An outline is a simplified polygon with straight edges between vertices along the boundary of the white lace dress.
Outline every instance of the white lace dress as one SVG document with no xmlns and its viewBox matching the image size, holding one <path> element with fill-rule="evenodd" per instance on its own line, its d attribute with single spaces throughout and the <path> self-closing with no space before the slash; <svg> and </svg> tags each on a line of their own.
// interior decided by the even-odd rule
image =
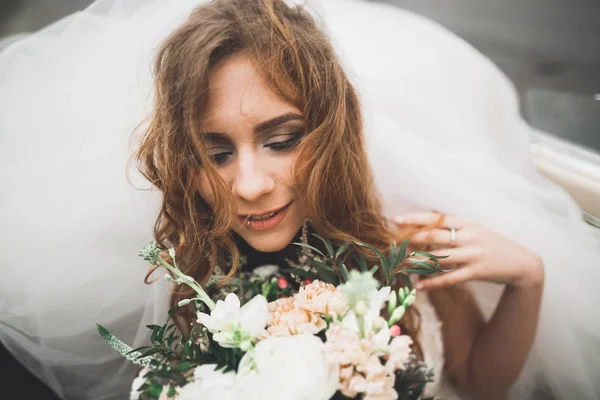
<svg viewBox="0 0 600 400">
<path fill-rule="evenodd" d="M 426 385 L 424 392 L 425 397 L 434 396 L 443 400 L 453 400 L 466 399 L 466 397 L 460 395 L 456 389 L 444 374 L 444 366 L 445 362 L 442 329 L 442 322 L 438 317 L 434 308 L 427 294 L 419 292 L 415 304 L 419 311 L 421 316 L 421 328 L 418 335 L 418 339 L 424 354 L 424 361 L 429 368 L 433 368 L 434 372 L 434 381 Z"/>
</svg>

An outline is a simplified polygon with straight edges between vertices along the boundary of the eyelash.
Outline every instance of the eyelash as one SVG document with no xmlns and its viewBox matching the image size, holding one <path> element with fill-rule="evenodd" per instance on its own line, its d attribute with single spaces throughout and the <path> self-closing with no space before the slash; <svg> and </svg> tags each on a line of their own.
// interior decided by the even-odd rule
<svg viewBox="0 0 600 400">
<path fill-rule="evenodd" d="M 264 145 L 264 147 L 274 150 L 274 151 L 283 152 L 291 149 L 297 145 L 302 137 L 305 135 L 305 132 L 296 132 L 291 134 L 293 137 L 284 141 L 279 142 L 275 142 Z M 226 163 L 228 159 L 234 152 L 228 151 L 211 155 L 210 157 L 215 164 L 220 165 Z"/>
</svg>

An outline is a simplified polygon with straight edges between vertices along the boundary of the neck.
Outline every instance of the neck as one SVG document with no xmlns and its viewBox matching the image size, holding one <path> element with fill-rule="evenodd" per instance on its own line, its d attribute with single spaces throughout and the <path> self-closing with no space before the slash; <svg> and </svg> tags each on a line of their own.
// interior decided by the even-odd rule
<svg viewBox="0 0 600 400">
<path fill-rule="evenodd" d="M 291 244 L 295 242 L 301 242 L 302 228 L 296 234 L 289 245 L 280 251 L 265 253 L 267 252 L 261 252 L 253 248 L 238 235 L 234 234 L 236 244 L 241 254 L 246 257 L 246 262 L 242 269 L 245 271 L 250 271 L 257 267 L 265 265 L 276 265 L 284 268 L 288 266 L 286 259 L 296 262 L 298 259 L 298 252 L 301 247 Z"/>
</svg>

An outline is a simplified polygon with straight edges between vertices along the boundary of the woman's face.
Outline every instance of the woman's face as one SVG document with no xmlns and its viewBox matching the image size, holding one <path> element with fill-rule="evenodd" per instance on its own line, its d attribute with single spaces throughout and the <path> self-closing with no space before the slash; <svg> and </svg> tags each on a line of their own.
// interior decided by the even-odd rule
<svg viewBox="0 0 600 400">
<path fill-rule="evenodd" d="M 258 74 L 252 62 L 247 56 L 241 55 L 229 59 L 215 67 L 209 76 L 208 105 L 202 127 L 203 135 L 206 135 L 208 153 L 217 165 L 217 170 L 230 189 L 236 201 L 238 213 L 234 230 L 250 245 L 259 251 L 270 252 L 281 250 L 290 243 L 300 228 L 305 218 L 304 206 L 294 195 L 292 189 L 292 173 L 297 156 L 297 144 L 305 133 L 303 114 L 299 109 L 276 95 Z M 206 173 L 202 170 L 199 177 L 199 192 L 210 207 L 214 207 L 214 197 Z"/>
</svg>

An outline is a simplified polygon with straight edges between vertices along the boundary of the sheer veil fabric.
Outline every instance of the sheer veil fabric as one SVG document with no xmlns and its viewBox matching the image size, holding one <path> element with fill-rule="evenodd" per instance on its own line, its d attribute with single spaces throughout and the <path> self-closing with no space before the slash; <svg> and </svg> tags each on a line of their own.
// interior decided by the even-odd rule
<svg viewBox="0 0 600 400">
<path fill-rule="evenodd" d="M 7 47 L 0 54 L 0 172 L 3 262 L 0 267 L 0 340 L 29 369 L 65 399 L 121 399 L 127 396 L 135 371 L 102 341 L 94 324 L 102 324 L 128 343 L 140 346 L 147 338 L 145 325 L 165 321 L 168 291 L 162 281 L 148 287 L 143 282 L 146 264 L 136 256 L 137 249 L 149 240 L 161 197 L 127 162 L 132 150 L 131 133 L 147 114 L 152 100 L 150 66 L 156 46 L 201 0 L 100 0 L 89 7 Z M 600 295 L 595 287 L 599 279 L 600 236 L 581 221 L 581 210 L 566 193 L 537 173 L 528 154 L 531 129 L 519 116 L 516 92 L 508 80 L 491 62 L 457 37 L 431 21 L 402 10 L 378 4 L 325 0 L 308 4 L 335 45 L 363 101 L 368 152 L 387 215 L 416 210 L 435 210 L 467 217 L 516 240 L 542 256 L 548 270 L 541 319 L 534 349 L 514 392 L 514 398 L 528 398 L 535 384 L 542 383 L 558 398 L 592 399 L 600 396 L 600 382 L 593 376 L 600 368 L 600 319 L 595 317 Z M 496 303 L 501 288 L 481 283 L 471 285 L 488 314 Z"/>
</svg>

